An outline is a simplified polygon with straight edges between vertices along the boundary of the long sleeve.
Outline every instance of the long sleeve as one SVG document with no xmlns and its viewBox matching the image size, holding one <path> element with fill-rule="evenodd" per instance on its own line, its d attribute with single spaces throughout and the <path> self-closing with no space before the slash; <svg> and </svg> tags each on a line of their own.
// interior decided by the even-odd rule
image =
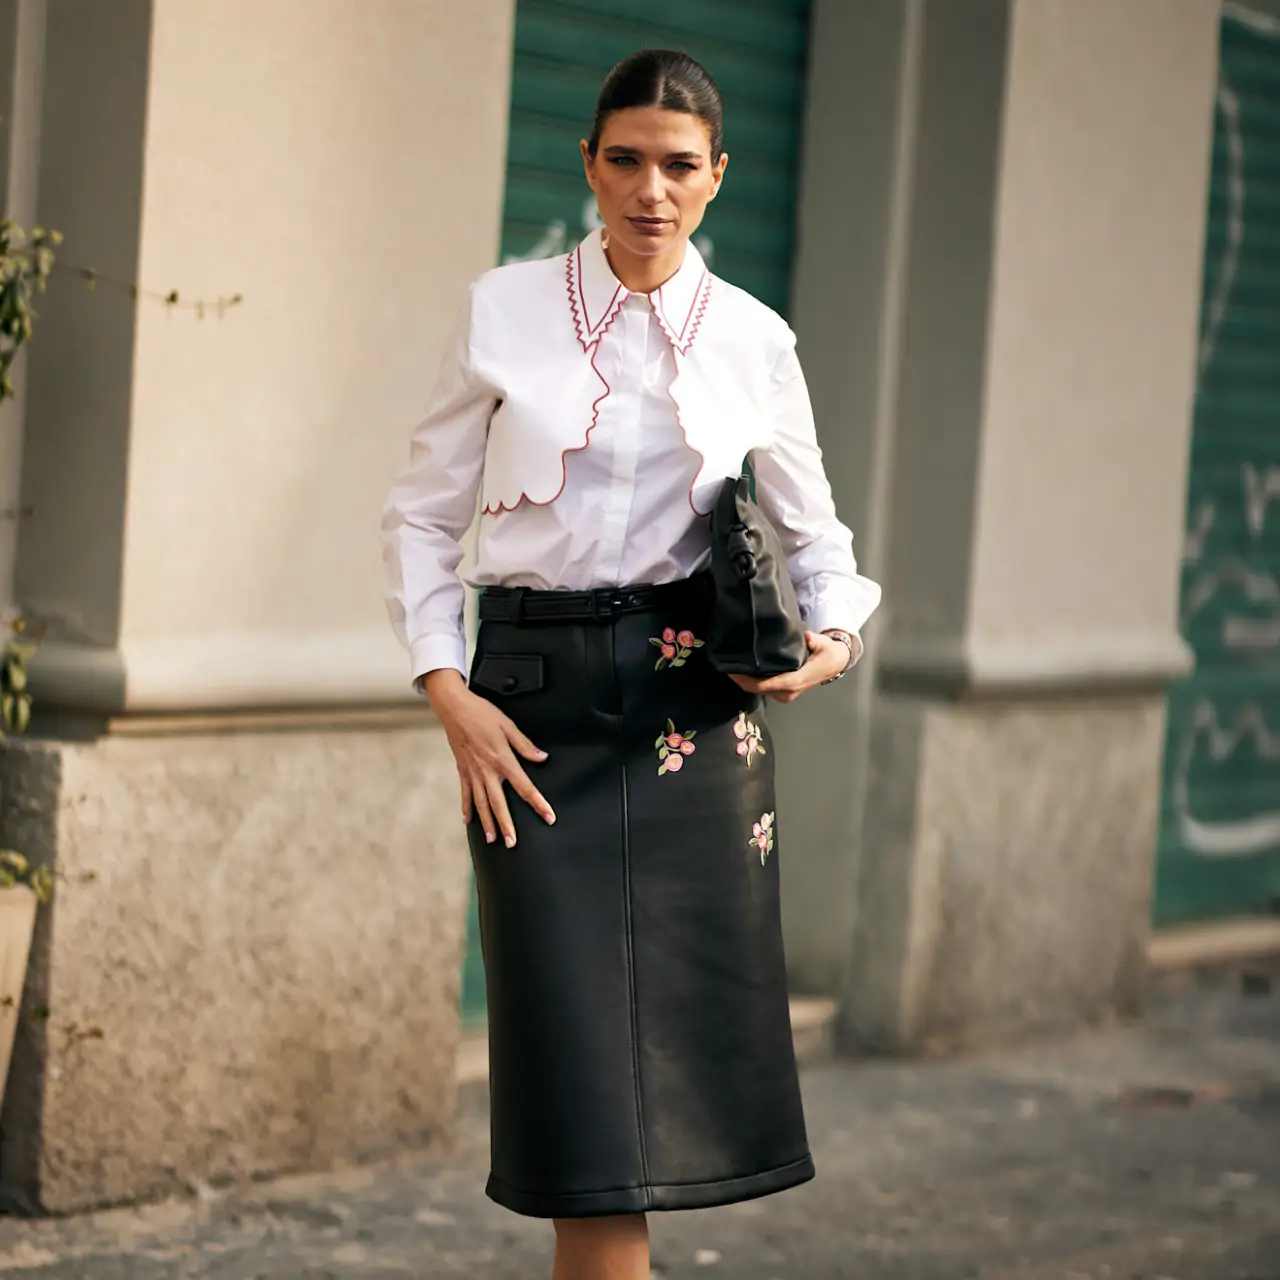
<svg viewBox="0 0 1280 1280">
<path fill-rule="evenodd" d="M 435 669 L 452 668 L 465 673 L 464 589 L 456 571 L 462 557 L 461 542 L 473 519 L 484 462 L 488 425 L 496 403 L 495 393 L 476 376 L 471 357 L 471 298 L 470 293 L 450 336 L 426 416 L 411 435 L 409 463 L 392 486 L 383 512 L 382 527 L 387 607 L 395 633 L 410 653 L 412 680 Z"/>
<path fill-rule="evenodd" d="M 857 572 L 850 531 L 837 517 L 817 440 L 809 394 L 793 345 L 786 346 L 773 374 L 774 439 L 769 448 L 752 451 L 751 462 L 756 478 L 756 500 L 776 528 L 786 550 L 788 566 L 805 623 L 814 632 L 836 627 L 857 635 L 881 600 L 881 586 Z"/>
</svg>

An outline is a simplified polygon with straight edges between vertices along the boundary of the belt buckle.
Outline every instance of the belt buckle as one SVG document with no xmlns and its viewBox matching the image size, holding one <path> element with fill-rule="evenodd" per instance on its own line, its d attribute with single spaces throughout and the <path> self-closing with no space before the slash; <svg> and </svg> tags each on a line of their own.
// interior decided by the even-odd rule
<svg viewBox="0 0 1280 1280">
<path fill-rule="evenodd" d="M 591 600 L 591 613 L 593 620 L 599 623 L 610 622 L 616 619 L 620 612 L 624 601 L 623 593 L 609 589 L 601 589 L 592 593 Z"/>
</svg>

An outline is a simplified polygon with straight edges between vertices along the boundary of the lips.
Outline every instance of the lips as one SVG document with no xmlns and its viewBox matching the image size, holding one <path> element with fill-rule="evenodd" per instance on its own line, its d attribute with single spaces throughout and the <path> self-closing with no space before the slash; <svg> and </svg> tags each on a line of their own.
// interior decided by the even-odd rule
<svg viewBox="0 0 1280 1280">
<path fill-rule="evenodd" d="M 643 217 L 629 217 L 628 220 L 639 233 L 647 235 L 654 235 L 661 234 L 670 224 L 669 220 Z"/>
</svg>

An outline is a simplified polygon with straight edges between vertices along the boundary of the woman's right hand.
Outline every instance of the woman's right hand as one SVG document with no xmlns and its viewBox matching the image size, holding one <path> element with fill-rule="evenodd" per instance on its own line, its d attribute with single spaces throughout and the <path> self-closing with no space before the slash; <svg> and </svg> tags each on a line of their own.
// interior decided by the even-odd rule
<svg viewBox="0 0 1280 1280">
<path fill-rule="evenodd" d="M 493 843 L 500 832 L 508 849 L 516 845 L 516 834 L 504 787 L 505 782 L 549 824 L 555 821 L 554 811 L 530 780 L 518 757 L 540 763 L 548 756 L 522 733 L 512 720 L 491 703 L 468 690 L 462 674 L 450 668 L 430 672 L 424 679 L 424 688 L 436 714 L 445 729 L 460 777 L 463 821 L 470 822 L 474 813 L 479 816 L 487 841 Z"/>
</svg>

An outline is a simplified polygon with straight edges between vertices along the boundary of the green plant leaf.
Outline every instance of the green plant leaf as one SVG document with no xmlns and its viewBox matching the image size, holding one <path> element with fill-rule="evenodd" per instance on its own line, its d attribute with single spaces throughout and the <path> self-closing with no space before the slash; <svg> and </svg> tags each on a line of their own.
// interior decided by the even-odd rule
<svg viewBox="0 0 1280 1280">
<path fill-rule="evenodd" d="M 40 867 L 35 870 L 31 879 L 31 886 L 41 904 L 46 903 L 51 899 L 53 888 L 53 878 L 49 867 Z"/>
</svg>

